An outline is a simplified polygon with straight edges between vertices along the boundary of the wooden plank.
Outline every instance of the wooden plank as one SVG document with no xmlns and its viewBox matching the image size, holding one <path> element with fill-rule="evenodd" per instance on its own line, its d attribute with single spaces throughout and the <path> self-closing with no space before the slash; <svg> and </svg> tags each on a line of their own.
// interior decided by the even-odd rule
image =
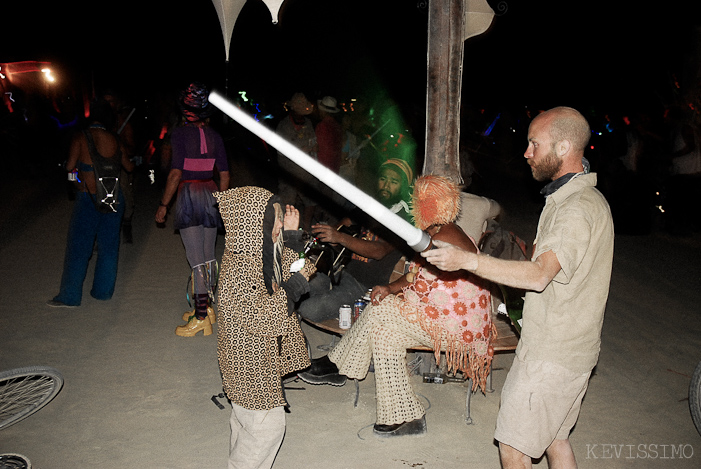
<svg viewBox="0 0 701 469">
<path fill-rule="evenodd" d="M 493 318 L 493 320 L 496 326 L 497 332 L 497 338 L 492 343 L 495 352 L 510 351 L 515 350 L 518 343 L 519 338 L 514 328 L 504 316 L 497 316 Z"/>
</svg>

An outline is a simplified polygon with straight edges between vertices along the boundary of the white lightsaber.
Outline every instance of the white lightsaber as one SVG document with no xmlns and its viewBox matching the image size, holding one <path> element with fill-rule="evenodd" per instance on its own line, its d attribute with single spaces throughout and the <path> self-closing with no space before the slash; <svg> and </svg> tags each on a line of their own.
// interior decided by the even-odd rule
<svg viewBox="0 0 701 469">
<path fill-rule="evenodd" d="M 428 248 L 431 239 L 428 234 L 420 230 L 389 210 L 379 202 L 309 156 L 273 131 L 264 126 L 216 92 L 212 92 L 209 97 L 210 102 L 241 125 L 268 143 L 288 158 L 362 210 L 407 242 L 409 246 L 417 252 L 421 252 Z"/>
</svg>

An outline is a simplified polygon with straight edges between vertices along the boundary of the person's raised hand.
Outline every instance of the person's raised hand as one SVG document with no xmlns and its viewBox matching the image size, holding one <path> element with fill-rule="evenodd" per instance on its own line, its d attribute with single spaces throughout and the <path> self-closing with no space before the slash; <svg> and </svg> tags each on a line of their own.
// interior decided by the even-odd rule
<svg viewBox="0 0 701 469">
<path fill-rule="evenodd" d="M 299 227 L 300 215 L 298 210 L 294 206 L 290 205 L 286 205 L 283 223 L 283 230 L 297 230 Z"/>
</svg>

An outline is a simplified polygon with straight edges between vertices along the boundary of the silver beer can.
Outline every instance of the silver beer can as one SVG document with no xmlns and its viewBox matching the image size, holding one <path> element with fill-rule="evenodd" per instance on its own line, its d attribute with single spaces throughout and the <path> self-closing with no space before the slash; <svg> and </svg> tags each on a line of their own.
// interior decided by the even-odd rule
<svg viewBox="0 0 701 469">
<path fill-rule="evenodd" d="M 339 328 L 344 329 L 349 329 L 351 326 L 352 320 L 351 322 L 352 309 L 350 305 L 342 305 L 339 309 Z"/>
</svg>

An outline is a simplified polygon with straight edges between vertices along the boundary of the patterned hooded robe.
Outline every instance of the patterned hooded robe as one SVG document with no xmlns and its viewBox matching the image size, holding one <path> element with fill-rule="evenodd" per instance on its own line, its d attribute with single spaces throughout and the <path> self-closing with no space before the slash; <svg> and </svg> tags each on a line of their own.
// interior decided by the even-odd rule
<svg viewBox="0 0 701 469">
<path fill-rule="evenodd" d="M 226 231 L 225 244 L 218 289 L 218 310 L 219 314 L 218 331 L 218 357 L 225 392 L 232 402 L 250 410 L 267 410 L 287 404 L 282 387 L 282 376 L 307 367 L 311 364 L 297 315 L 289 313 L 287 293 L 283 287 L 271 295 L 267 290 L 263 273 L 263 223 L 266 207 L 273 194 L 263 188 L 248 186 L 215 193 Z M 294 250 L 284 247 L 282 258 L 283 283 L 291 278 L 290 266 L 299 256 Z"/>
</svg>

